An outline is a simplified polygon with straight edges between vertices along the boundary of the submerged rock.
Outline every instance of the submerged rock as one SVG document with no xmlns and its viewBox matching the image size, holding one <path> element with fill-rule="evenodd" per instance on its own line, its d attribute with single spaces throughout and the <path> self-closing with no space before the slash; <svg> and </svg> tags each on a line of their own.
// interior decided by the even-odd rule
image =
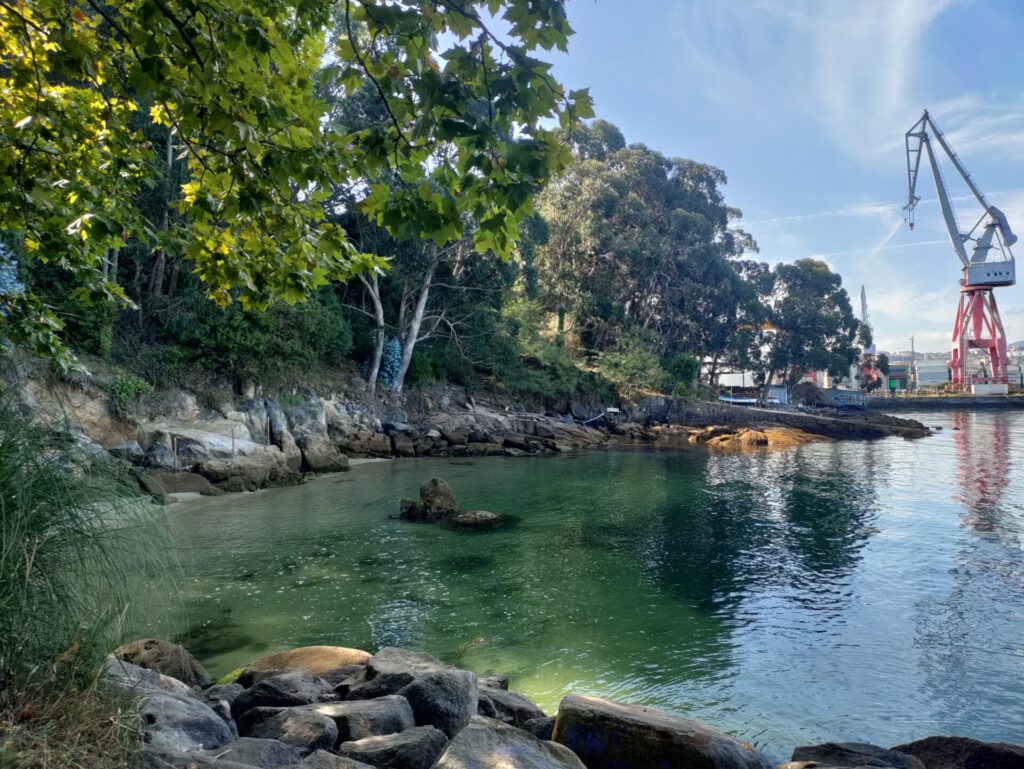
<svg viewBox="0 0 1024 769">
<path fill-rule="evenodd" d="M 712 769 L 771 769 L 772 765 L 768 758 L 751 746 L 716 730 L 691 720 L 645 707 L 611 702 L 593 697 L 570 695 L 561 701 L 552 739 L 574 751 L 589 769 L 619 769 L 627 766 L 678 767 L 691 766 Z"/>
<path fill-rule="evenodd" d="M 470 510 L 457 512 L 445 518 L 444 523 L 451 526 L 462 528 L 469 528 L 486 529 L 496 526 L 510 523 L 512 518 L 506 515 L 483 510 Z"/>
<path fill-rule="evenodd" d="M 246 666 L 248 670 L 258 672 L 294 668 L 302 669 L 320 676 L 345 666 L 365 664 L 371 656 L 368 652 L 352 648 L 336 646 L 317 645 L 300 647 L 279 652 L 257 659 Z"/>
</svg>

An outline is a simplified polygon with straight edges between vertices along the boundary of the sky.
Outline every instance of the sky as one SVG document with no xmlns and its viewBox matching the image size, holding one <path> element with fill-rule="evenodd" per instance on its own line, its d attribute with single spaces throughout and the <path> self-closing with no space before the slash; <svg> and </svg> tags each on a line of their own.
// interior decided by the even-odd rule
<svg viewBox="0 0 1024 769">
<path fill-rule="evenodd" d="M 590 87 L 598 117 L 618 125 L 628 142 L 717 166 L 727 174 L 726 202 L 744 213 L 739 225 L 754 236 L 761 251 L 755 258 L 770 263 L 813 257 L 826 261 L 841 276 L 859 315 L 861 285 L 866 288 L 870 321 L 879 350 L 908 350 L 912 334 L 918 351 L 948 351 L 961 273 L 939 212 L 930 170 L 921 172 L 915 230 L 906 227 L 903 208 L 907 198 L 905 134 L 927 108 L 990 203 L 1004 210 L 1012 228 L 1024 238 L 1024 2 L 1005 0 L 568 0 L 567 11 L 574 30 L 568 55 L 555 55 L 555 73 L 569 88 Z M 1024 340 L 1024 285 L 995 289 L 1009 341 Z M 977 221 L 983 212 L 948 166 L 944 169 L 961 223 Z"/>
</svg>

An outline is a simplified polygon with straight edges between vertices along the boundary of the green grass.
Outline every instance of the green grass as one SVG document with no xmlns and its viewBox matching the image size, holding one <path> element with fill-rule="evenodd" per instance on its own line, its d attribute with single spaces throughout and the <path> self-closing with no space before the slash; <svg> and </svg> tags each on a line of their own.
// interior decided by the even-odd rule
<svg viewBox="0 0 1024 769">
<path fill-rule="evenodd" d="M 118 466 L 88 460 L 69 437 L 25 417 L 11 397 L 0 392 L 0 768 L 47 766 L 117 767 L 130 765 L 131 746 L 138 743 L 137 730 L 122 703 L 104 697 L 96 690 L 96 674 L 104 656 L 118 644 L 132 608 L 130 599 L 139 573 L 168 574 L 159 564 L 160 534 L 151 524 L 151 506 L 142 502 L 137 488 Z"/>
</svg>

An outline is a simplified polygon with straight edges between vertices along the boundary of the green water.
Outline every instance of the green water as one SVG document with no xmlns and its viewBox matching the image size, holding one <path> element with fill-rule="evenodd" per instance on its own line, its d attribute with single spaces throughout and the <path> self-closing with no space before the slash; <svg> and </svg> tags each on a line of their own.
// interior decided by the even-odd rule
<svg viewBox="0 0 1024 769">
<path fill-rule="evenodd" d="M 719 455 L 702 450 L 594 452 L 554 457 L 408 460 L 367 465 L 296 488 L 200 500 L 170 508 L 185 570 L 185 605 L 153 631 L 178 637 L 217 675 L 271 650 L 323 642 L 372 650 L 390 644 L 419 648 L 479 673 L 500 672 L 551 713 L 566 692 L 590 693 L 665 708 L 732 731 L 782 757 L 797 743 L 849 738 L 887 744 L 944 732 L 1024 742 L 1024 711 L 1019 694 L 1024 668 L 1023 472 L 1014 463 L 1013 448 L 1024 447 L 1024 413 L 917 415 L 946 430 L 927 440 L 811 445 L 791 450 Z M 501 531 L 466 533 L 389 518 L 424 479 L 447 478 L 462 506 L 518 515 L 518 525 Z"/>
</svg>

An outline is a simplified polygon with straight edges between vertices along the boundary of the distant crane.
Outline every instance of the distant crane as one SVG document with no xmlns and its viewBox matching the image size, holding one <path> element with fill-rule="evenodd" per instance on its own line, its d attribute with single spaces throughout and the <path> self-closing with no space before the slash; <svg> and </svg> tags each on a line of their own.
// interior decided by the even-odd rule
<svg viewBox="0 0 1024 769">
<path fill-rule="evenodd" d="M 931 167 L 941 211 L 953 249 L 961 263 L 960 295 L 952 339 L 952 381 L 956 387 L 967 389 L 973 384 L 1006 384 L 1009 364 L 1006 337 L 992 288 L 1015 285 L 1015 263 L 1010 247 L 1017 241 L 1003 212 L 988 202 L 945 139 L 926 109 L 922 116 L 906 134 L 909 198 L 905 208 L 910 229 L 914 227 L 914 209 L 920 200 L 916 189 L 922 153 L 926 153 Z M 970 231 L 960 229 L 932 144 L 932 137 L 939 144 L 984 211 Z M 987 378 L 968 374 L 967 352 L 970 348 L 983 350 L 991 363 Z M 972 243 L 970 254 L 967 249 L 968 242 Z"/>
</svg>

